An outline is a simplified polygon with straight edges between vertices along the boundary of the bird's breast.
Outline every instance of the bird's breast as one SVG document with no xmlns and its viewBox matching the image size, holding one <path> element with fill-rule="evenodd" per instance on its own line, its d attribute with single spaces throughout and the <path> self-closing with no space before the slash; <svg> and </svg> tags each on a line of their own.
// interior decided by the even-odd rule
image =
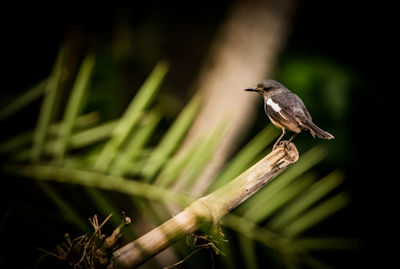
<svg viewBox="0 0 400 269">
<path fill-rule="evenodd" d="M 273 120 L 269 115 L 268 117 L 273 124 L 277 127 L 282 129 L 286 129 L 286 127 Z"/>
</svg>

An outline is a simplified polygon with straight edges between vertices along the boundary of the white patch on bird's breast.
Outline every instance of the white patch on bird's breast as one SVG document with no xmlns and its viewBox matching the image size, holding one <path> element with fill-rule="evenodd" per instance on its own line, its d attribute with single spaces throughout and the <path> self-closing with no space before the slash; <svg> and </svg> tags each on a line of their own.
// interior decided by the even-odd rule
<svg viewBox="0 0 400 269">
<path fill-rule="evenodd" d="M 266 103 L 271 107 L 272 107 L 273 110 L 277 112 L 280 112 L 281 110 L 281 108 L 278 103 L 276 103 L 270 98 L 269 98 Z"/>
</svg>

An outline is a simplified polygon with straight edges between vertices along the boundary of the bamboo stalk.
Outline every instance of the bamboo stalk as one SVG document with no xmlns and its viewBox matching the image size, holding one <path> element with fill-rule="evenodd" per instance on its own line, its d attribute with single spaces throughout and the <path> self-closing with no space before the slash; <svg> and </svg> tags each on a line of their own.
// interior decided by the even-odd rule
<svg viewBox="0 0 400 269">
<path fill-rule="evenodd" d="M 134 241 L 115 251 L 111 262 L 108 269 L 121 268 L 131 268 L 136 267 L 163 250 L 184 236 L 198 230 L 204 225 L 212 225 L 217 223 L 223 216 L 243 202 L 283 171 L 292 163 L 297 161 L 299 155 L 297 150 L 293 143 L 286 146 L 279 146 L 269 154 L 246 171 L 225 185 L 213 192 L 195 201 L 189 206 L 171 219 Z"/>
</svg>

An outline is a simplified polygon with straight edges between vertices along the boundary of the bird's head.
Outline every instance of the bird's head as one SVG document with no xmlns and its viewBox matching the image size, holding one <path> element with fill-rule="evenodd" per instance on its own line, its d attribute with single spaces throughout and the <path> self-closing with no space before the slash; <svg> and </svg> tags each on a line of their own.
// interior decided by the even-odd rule
<svg viewBox="0 0 400 269">
<path fill-rule="evenodd" d="M 287 89 L 282 84 L 274 80 L 264 80 L 259 83 L 258 83 L 256 87 L 252 88 L 248 88 L 244 90 L 247 91 L 254 91 L 259 93 L 263 95 L 263 96 L 272 95 L 273 95 L 274 92 L 281 89 Z"/>
</svg>

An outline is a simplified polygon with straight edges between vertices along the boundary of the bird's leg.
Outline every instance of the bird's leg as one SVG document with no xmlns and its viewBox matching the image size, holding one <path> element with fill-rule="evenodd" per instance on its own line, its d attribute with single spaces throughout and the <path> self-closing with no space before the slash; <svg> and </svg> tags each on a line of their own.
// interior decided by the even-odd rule
<svg viewBox="0 0 400 269">
<path fill-rule="evenodd" d="M 280 141 L 283 137 L 285 135 L 286 131 L 283 127 L 282 129 L 282 133 L 275 143 L 274 142 L 273 150 L 276 148 Z"/>
<path fill-rule="evenodd" d="M 295 138 L 298 133 L 294 133 L 290 139 L 289 138 L 288 144 Z"/>
</svg>

